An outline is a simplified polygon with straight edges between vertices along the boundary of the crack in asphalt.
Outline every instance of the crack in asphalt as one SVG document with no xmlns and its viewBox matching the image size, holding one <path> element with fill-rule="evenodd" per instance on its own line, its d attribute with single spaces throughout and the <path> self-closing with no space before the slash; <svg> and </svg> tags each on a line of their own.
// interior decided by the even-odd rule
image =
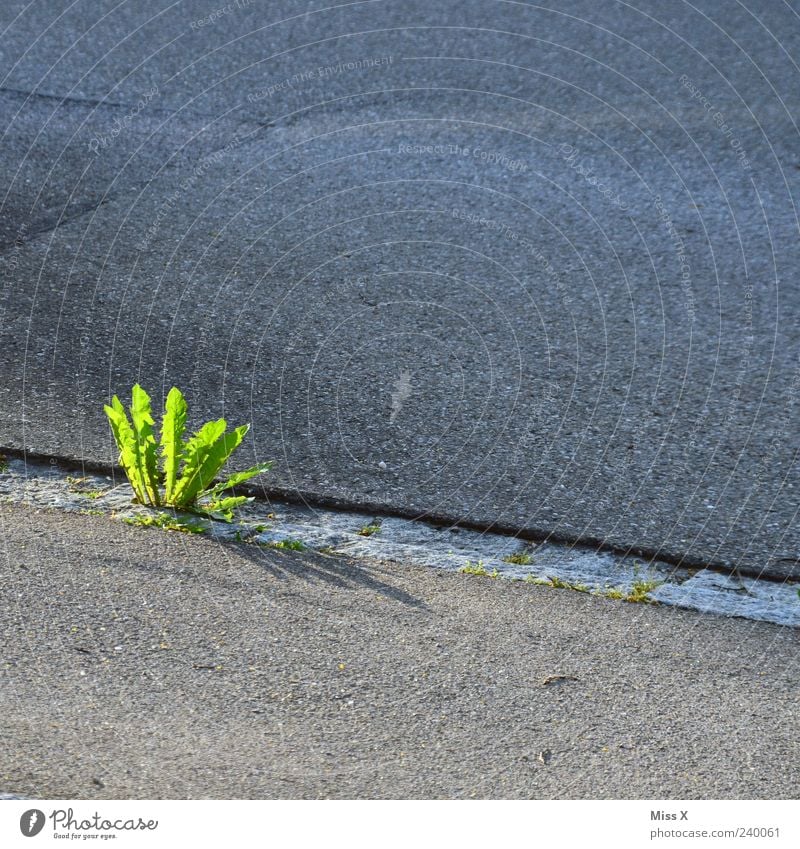
<svg viewBox="0 0 800 849">
<path fill-rule="evenodd" d="M 253 503 L 241 508 L 237 523 L 226 523 L 186 514 L 187 520 L 215 540 L 281 548 L 304 547 L 357 558 L 376 559 L 460 571 L 479 576 L 526 580 L 633 601 L 651 601 L 705 612 L 800 627 L 800 604 L 797 585 L 774 577 L 747 577 L 735 568 L 727 570 L 672 564 L 660 558 L 650 558 L 644 565 L 632 557 L 633 548 L 622 552 L 577 544 L 556 542 L 551 536 L 533 544 L 529 536 L 518 533 L 500 533 L 493 527 L 469 527 L 457 521 L 434 522 L 430 516 L 400 515 L 349 503 L 334 506 L 331 499 L 304 499 L 297 494 L 243 486 L 235 491 L 253 496 Z M 0 495 L 10 502 L 91 514 L 103 514 L 135 524 L 140 520 L 152 525 L 152 510 L 135 504 L 129 487 L 121 470 L 98 463 L 68 464 L 60 458 L 37 458 L 9 450 L 13 467 L 0 475 Z M 69 470 L 81 472 L 81 479 L 68 475 Z"/>
</svg>

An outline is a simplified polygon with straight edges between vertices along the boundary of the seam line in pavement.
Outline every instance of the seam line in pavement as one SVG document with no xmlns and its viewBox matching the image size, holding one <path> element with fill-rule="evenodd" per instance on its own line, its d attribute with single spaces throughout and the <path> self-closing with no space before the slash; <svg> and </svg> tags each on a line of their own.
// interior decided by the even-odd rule
<svg viewBox="0 0 800 849">
<path fill-rule="evenodd" d="M 430 521 L 389 515 L 382 511 L 359 512 L 349 505 L 343 510 L 283 499 L 262 497 L 240 507 L 236 521 L 229 523 L 166 507 L 155 510 L 135 503 L 129 483 L 117 483 L 116 469 L 108 467 L 89 476 L 86 465 L 80 468 L 81 477 L 69 475 L 64 463 L 51 458 L 46 464 L 28 459 L 10 459 L 0 474 L 0 502 L 100 516 L 133 524 L 157 525 L 168 530 L 192 530 L 220 543 L 242 543 L 271 548 L 316 550 L 327 554 L 437 568 L 482 577 L 524 580 L 635 602 L 655 602 L 719 615 L 764 621 L 800 628 L 800 591 L 794 583 L 753 579 L 702 568 L 676 567 L 654 557 L 643 564 L 631 556 L 545 541 L 535 544 L 519 536 L 467 528 L 463 524 L 435 525 Z"/>
<path fill-rule="evenodd" d="M 765 568 L 760 570 L 746 566 L 739 566 L 721 561 L 708 562 L 692 556 L 662 549 L 657 550 L 632 543 L 627 545 L 609 542 L 595 537 L 576 537 L 539 528 L 524 528 L 501 522 L 484 523 L 422 510 L 403 510 L 378 502 L 344 499 L 310 491 L 272 487 L 241 485 L 231 491 L 268 502 L 272 499 L 307 507 L 334 510 L 341 513 L 378 514 L 386 517 L 408 520 L 439 528 L 455 528 L 513 538 L 530 543 L 566 546 L 589 553 L 645 558 L 683 569 L 701 569 L 741 577 L 779 583 L 800 579 L 800 575 L 777 574 Z M 72 457 L 51 455 L 0 445 L 0 453 L 33 463 L 57 464 L 68 470 L 97 473 L 125 481 L 125 474 L 121 467 L 92 460 Z M 800 564 L 800 559 L 787 554 L 772 561 Z"/>
</svg>

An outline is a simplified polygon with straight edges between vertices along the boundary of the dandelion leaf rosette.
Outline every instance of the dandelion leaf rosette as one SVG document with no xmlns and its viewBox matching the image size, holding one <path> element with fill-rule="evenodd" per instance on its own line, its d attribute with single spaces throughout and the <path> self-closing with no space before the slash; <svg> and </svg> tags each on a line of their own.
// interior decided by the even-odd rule
<svg viewBox="0 0 800 849">
<path fill-rule="evenodd" d="M 214 484 L 218 474 L 249 431 L 249 425 L 242 425 L 228 432 L 225 418 L 208 422 L 184 442 L 188 410 L 185 398 L 176 386 L 167 395 L 160 430 L 160 442 L 156 442 L 150 397 L 137 383 L 133 388 L 129 417 L 118 397 L 114 395 L 110 405 L 104 406 L 119 453 L 119 460 L 140 503 L 151 507 L 168 506 L 193 509 L 232 522 L 234 509 L 250 500 L 245 496 L 223 493 L 255 476 L 266 472 L 273 465 L 268 462 L 260 463 L 246 470 L 231 474 L 222 481 Z M 161 464 L 159 468 L 159 445 Z"/>
</svg>

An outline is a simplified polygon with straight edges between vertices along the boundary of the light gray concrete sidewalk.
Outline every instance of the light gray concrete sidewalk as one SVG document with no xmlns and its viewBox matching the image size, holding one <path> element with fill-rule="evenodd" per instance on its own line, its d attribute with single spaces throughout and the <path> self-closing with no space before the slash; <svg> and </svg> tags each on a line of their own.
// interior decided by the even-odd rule
<svg viewBox="0 0 800 849">
<path fill-rule="evenodd" d="M 0 792 L 51 798 L 495 797 L 552 798 L 796 798 L 800 787 L 797 723 L 798 634 L 787 628 L 619 602 L 544 587 L 304 553 L 278 552 L 129 526 L 99 518 L 5 506 L 0 507 L 0 629 L 4 651 L 0 668 Z"/>
</svg>

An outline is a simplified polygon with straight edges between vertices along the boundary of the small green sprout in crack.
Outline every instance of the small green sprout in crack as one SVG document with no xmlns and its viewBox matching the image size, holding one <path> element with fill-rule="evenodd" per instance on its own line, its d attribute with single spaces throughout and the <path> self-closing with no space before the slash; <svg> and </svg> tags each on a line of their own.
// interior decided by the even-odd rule
<svg viewBox="0 0 800 849">
<path fill-rule="evenodd" d="M 69 487 L 69 491 L 77 495 L 82 495 L 88 498 L 100 498 L 101 495 L 105 495 L 108 490 L 85 486 L 83 485 L 92 479 L 87 477 L 81 478 L 77 478 L 73 475 L 67 475 L 67 484 Z"/>
<path fill-rule="evenodd" d="M 479 560 L 474 564 L 469 561 L 463 566 L 459 570 L 460 573 L 482 577 L 497 578 L 499 577 L 499 571 L 495 568 L 491 573 L 487 570 L 482 560 Z"/>
<path fill-rule="evenodd" d="M 648 564 L 646 564 L 641 561 L 637 559 L 633 559 L 633 574 L 634 580 L 638 580 L 644 569 L 646 569 Z"/>
<path fill-rule="evenodd" d="M 532 574 L 530 574 L 525 577 L 524 582 L 539 585 L 546 585 L 550 586 L 550 580 L 545 578 L 540 577 Z"/>
<path fill-rule="evenodd" d="M 301 540 L 287 538 L 283 540 L 271 542 L 264 542 L 258 543 L 261 547 L 280 550 L 305 551 L 307 547 Z"/>
<path fill-rule="evenodd" d="M 81 496 L 86 497 L 93 500 L 101 497 L 107 493 L 103 490 L 74 490 L 74 493 Z"/>
<path fill-rule="evenodd" d="M 633 583 L 630 591 L 625 600 L 634 603 L 658 604 L 655 600 L 650 598 L 649 594 L 665 582 L 661 580 L 649 579 L 647 580 L 637 580 Z"/>
<path fill-rule="evenodd" d="M 0 452 L 0 474 L 8 472 L 9 468 L 8 457 Z"/>
<path fill-rule="evenodd" d="M 648 580 L 637 579 L 632 584 L 630 590 L 620 587 L 614 587 L 596 592 L 603 597 L 614 600 L 623 600 L 631 603 L 654 604 L 659 604 L 656 600 L 651 598 L 649 594 L 663 584 L 664 580 L 654 579 L 646 579 Z"/>
<path fill-rule="evenodd" d="M 588 586 L 582 583 L 573 583 L 555 576 L 549 576 L 546 583 L 553 588 L 562 589 L 570 589 L 578 592 L 587 593 L 591 591 Z"/>
<path fill-rule="evenodd" d="M 608 589 L 597 591 L 596 594 L 608 599 L 617 600 L 622 600 L 626 598 L 626 592 L 619 588 L 608 588 Z"/>
<path fill-rule="evenodd" d="M 202 534 L 206 530 L 205 526 L 198 522 L 184 519 L 165 513 L 159 513 L 155 515 L 139 515 L 132 517 L 126 517 L 122 520 L 129 524 L 134 526 L 147 527 L 157 527 L 165 530 L 176 531 L 195 534 Z"/>
<path fill-rule="evenodd" d="M 367 524 L 361 527 L 357 532 L 357 534 L 363 536 L 368 537 L 379 533 L 381 529 L 380 523 L 374 523 L 370 524 Z"/>
<path fill-rule="evenodd" d="M 107 490 L 92 488 L 86 488 L 82 486 L 92 479 L 88 477 L 81 477 L 67 476 L 66 480 L 71 493 L 93 499 L 99 498 L 105 494 Z"/>
<path fill-rule="evenodd" d="M 252 543 L 258 544 L 258 536 L 265 528 L 262 526 L 253 526 L 245 524 L 240 524 L 233 532 L 232 537 L 236 542 L 240 542 L 254 544 Z"/>
<path fill-rule="evenodd" d="M 570 583 L 556 576 L 548 576 L 548 580 L 547 583 L 552 587 L 558 589 L 570 589 L 572 588 Z"/>
<path fill-rule="evenodd" d="M 529 551 L 524 550 L 512 553 L 503 557 L 503 561 L 510 564 L 525 566 L 531 565 L 534 561 L 532 554 Z"/>
<path fill-rule="evenodd" d="M 100 516 L 105 515 L 104 511 L 95 509 L 83 509 L 79 511 L 80 515 L 95 516 Z"/>
</svg>

